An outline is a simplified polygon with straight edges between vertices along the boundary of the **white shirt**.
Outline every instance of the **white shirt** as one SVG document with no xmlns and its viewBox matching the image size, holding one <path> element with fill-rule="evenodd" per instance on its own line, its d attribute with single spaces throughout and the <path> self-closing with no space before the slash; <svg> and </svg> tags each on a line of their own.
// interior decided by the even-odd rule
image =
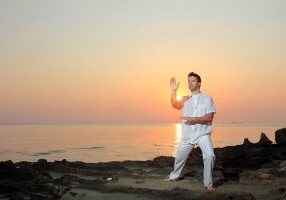
<svg viewBox="0 0 286 200">
<path fill-rule="evenodd" d="M 209 113 L 216 112 L 214 103 L 212 97 L 206 94 L 199 92 L 201 93 L 194 94 L 187 100 L 184 102 L 183 111 L 183 116 L 186 117 L 201 117 Z M 211 134 L 212 130 L 212 123 L 206 124 L 185 125 L 186 120 L 182 120 L 182 139 L 185 140 L 189 140 L 192 144 L 196 144 L 200 136 L 206 135 L 207 134 Z"/>
</svg>

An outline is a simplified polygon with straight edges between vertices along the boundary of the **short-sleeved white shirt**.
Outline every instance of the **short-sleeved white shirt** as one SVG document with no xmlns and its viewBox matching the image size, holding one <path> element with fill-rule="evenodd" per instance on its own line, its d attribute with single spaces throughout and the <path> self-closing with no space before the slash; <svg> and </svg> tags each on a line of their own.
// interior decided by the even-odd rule
<svg viewBox="0 0 286 200">
<path fill-rule="evenodd" d="M 216 111 L 214 103 L 212 97 L 206 94 L 199 92 L 201 93 L 194 94 L 187 100 L 184 102 L 183 111 L 183 116 L 186 117 L 201 117 L 209 113 L 215 113 Z M 211 134 L 212 130 L 212 123 L 206 124 L 185 125 L 186 120 L 182 120 L 182 139 L 190 141 L 192 144 L 196 144 L 200 136 Z"/>
</svg>

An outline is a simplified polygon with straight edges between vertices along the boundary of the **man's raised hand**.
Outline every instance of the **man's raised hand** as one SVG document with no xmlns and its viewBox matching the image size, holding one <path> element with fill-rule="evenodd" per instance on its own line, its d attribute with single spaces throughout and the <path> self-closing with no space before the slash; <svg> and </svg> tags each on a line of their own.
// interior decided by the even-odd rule
<svg viewBox="0 0 286 200">
<path fill-rule="evenodd" d="M 170 80 L 170 87 L 171 91 L 177 91 L 177 90 L 179 86 L 180 82 L 176 83 L 175 77 L 172 77 Z"/>
</svg>

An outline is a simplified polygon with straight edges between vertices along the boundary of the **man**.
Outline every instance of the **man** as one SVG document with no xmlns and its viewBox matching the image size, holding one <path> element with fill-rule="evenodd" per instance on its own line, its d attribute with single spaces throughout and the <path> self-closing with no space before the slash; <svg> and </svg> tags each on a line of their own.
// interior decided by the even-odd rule
<svg viewBox="0 0 286 200">
<path fill-rule="evenodd" d="M 179 110 L 183 109 L 182 126 L 182 133 L 181 140 L 178 145 L 177 154 L 175 159 L 174 168 L 169 177 L 166 181 L 180 180 L 179 179 L 182 171 L 190 152 L 193 149 L 194 145 L 198 145 L 202 151 L 203 155 L 204 169 L 204 184 L 207 190 L 211 191 L 215 190 L 213 186 L 212 175 L 214 165 L 215 157 L 210 135 L 212 131 L 212 123 L 214 115 L 216 111 L 212 97 L 206 94 L 202 93 L 200 89 L 201 83 L 201 78 L 197 73 L 192 72 L 188 74 L 188 86 L 192 94 L 191 96 L 184 96 L 179 102 L 176 97 L 177 95 L 176 93 L 179 86 L 174 77 L 170 79 L 171 99 L 172 107 Z"/>
</svg>

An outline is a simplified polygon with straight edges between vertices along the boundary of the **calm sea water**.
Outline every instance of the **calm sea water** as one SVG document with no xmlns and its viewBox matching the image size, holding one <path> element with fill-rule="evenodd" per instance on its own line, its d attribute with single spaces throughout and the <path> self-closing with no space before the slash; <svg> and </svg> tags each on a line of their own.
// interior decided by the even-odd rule
<svg viewBox="0 0 286 200">
<path fill-rule="evenodd" d="M 143 160 L 152 159 L 158 156 L 174 156 L 176 152 L 176 148 L 181 134 L 181 124 L 126 124 L 114 125 L 98 124 L 96 125 L 0 125 L 0 161 L 8 160 L 19 161 L 25 160 L 28 161 L 35 161 L 41 158 L 47 159 L 49 161 L 66 159 L 70 161 L 98 162 L 131 160 Z M 211 137 L 213 142 L 214 147 L 220 147 L 241 144 L 244 138 L 248 138 L 253 142 L 258 142 L 261 132 L 267 133 L 268 138 L 275 142 L 275 130 L 286 126 L 280 125 L 256 125 L 216 124 Z"/>
</svg>

